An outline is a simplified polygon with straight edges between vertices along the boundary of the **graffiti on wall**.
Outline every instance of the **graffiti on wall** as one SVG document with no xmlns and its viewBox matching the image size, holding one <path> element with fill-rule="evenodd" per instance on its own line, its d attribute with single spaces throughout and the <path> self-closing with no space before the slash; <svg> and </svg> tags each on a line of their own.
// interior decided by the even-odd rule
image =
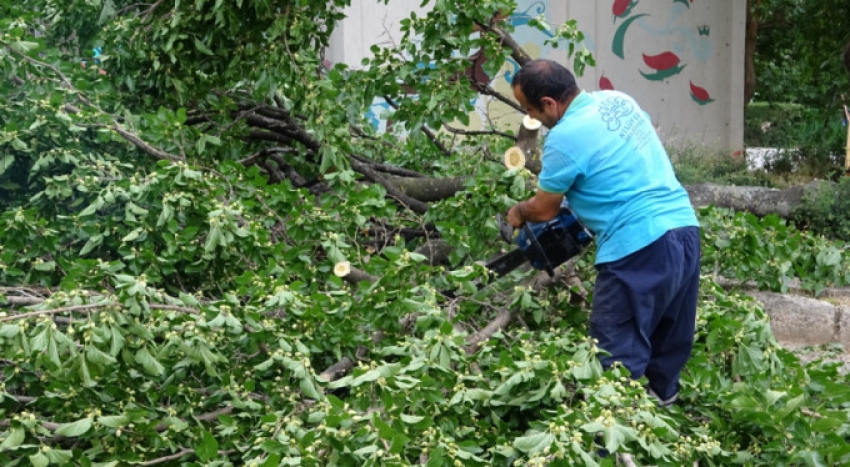
<svg viewBox="0 0 850 467">
<path fill-rule="evenodd" d="M 714 102 L 710 88 L 700 71 L 716 57 L 710 24 L 700 23 L 699 3 L 711 0 L 672 0 L 650 2 L 646 0 L 611 0 L 586 7 L 595 9 L 603 23 L 607 14 L 613 27 L 585 31 L 585 47 L 596 55 L 599 47 L 609 47 L 615 59 L 626 65 L 615 65 L 616 77 L 622 77 L 632 62 L 636 65 L 631 69 L 638 79 L 669 86 L 672 90 L 680 89 L 682 99 L 691 100 L 701 106 Z M 563 8 L 562 3 L 549 0 L 519 0 L 515 12 L 504 20 L 512 26 L 514 39 L 533 57 L 552 58 L 555 49 L 544 43 L 555 35 L 550 31 L 532 26 L 533 19 L 554 25 L 552 8 Z M 474 110 L 470 115 L 470 122 L 466 127 L 474 130 L 493 127 L 502 118 L 516 118 L 516 110 L 506 108 L 491 96 L 481 96 L 472 102 Z M 501 70 L 494 76 L 485 75 L 478 62 L 469 57 L 473 66 L 477 66 L 474 80 L 484 83 L 501 94 L 511 97 L 510 85 L 520 65 L 509 58 Z M 382 99 L 376 99 L 366 115 L 377 129 L 384 131 L 393 111 L 392 107 Z M 606 75 L 604 68 L 599 68 L 598 89 L 617 89 L 617 79 Z"/>
<path fill-rule="evenodd" d="M 555 36 L 551 31 L 541 30 L 531 25 L 532 20 L 543 18 L 544 22 L 550 8 L 550 0 L 520 0 L 514 14 L 505 19 L 514 29 L 512 34 L 515 40 L 525 48 L 534 57 L 547 58 L 551 52 L 551 47 L 544 45 L 545 40 Z M 519 64 L 510 58 L 496 76 L 488 76 L 484 74 L 481 62 L 478 58 L 485 59 L 485 57 L 478 57 L 469 57 L 474 75 L 470 77 L 491 87 L 504 94 L 510 95 L 510 87 L 513 77 L 520 68 Z M 499 112 L 495 112 L 491 109 L 491 105 L 494 101 L 492 97 L 482 96 L 472 102 L 474 109 L 467 129 L 475 130 L 490 127 L 500 118 Z M 386 131 L 393 109 L 384 99 L 376 99 L 367 112 L 367 118 L 374 127 L 380 131 Z"/>
<path fill-rule="evenodd" d="M 715 53 L 710 34 L 710 25 L 698 23 L 694 21 L 691 5 L 696 0 L 673 0 L 670 9 L 669 19 L 658 24 L 651 13 L 641 12 L 639 0 L 613 0 L 611 10 L 615 23 L 619 22 L 611 41 L 611 52 L 624 61 L 630 53 L 639 53 L 642 59 L 642 65 L 638 71 L 645 80 L 660 82 L 687 81 L 687 89 L 692 100 L 702 106 L 714 101 L 709 90 L 691 80 L 686 80 L 683 75 L 689 60 L 701 63 L 707 63 Z M 631 41 L 627 38 L 634 33 L 634 28 L 657 39 L 652 41 Z M 603 74 L 600 78 L 598 85 L 600 89 L 614 89 L 614 83 Z M 640 44 L 645 50 L 627 50 L 627 45 Z"/>
</svg>

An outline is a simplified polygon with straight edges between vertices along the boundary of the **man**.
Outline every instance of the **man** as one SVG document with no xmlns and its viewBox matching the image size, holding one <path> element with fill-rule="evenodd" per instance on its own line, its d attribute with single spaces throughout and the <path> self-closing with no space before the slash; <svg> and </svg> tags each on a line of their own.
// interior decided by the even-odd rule
<svg viewBox="0 0 850 467">
<path fill-rule="evenodd" d="M 686 191 L 677 180 L 666 152 L 648 116 L 630 96 L 616 91 L 583 92 L 579 89 L 572 73 L 555 61 L 535 60 L 525 64 L 513 79 L 512 86 L 515 97 L 530 116 L 539 120 L 550 130 L 545 140 L 537 192 L 534 196 L 513 206 L 506 219 L 516 228 L 528 221 L 547 221 L 557 214 L 564 195 L 583 223 L 596 234 L 597 246 L 596 267 L 598 272 L 590 318 L 590 334 L 610 356 L 602 357 L 602 364 L 607 367 L 618 361 L 628 368 L 633 378 L 647 377 L 651 394 L 664 406 L 672 404 L 678 397 L 680 373 L 692 351 L 700 272 L 700 254 L 698 222 Z"/>
</svg>

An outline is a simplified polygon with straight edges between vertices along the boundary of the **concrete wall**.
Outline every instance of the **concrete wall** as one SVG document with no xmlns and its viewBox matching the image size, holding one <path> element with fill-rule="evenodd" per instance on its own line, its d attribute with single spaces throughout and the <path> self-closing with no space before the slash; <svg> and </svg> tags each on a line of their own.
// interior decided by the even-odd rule
<svg viewBox="0 0 850 467">
<path fill-rule="evenodd" d="M 606 0 L 591 2 L 583 0 L 520 0 L 513 16 L 508 19 L 515 27 L 514 38 L 534 57 L 550 58 L 568 64 L 565 47 L 554 49 L 543 44 L 553 33 L 542 32 L 527 25 L 530 18 L 542 17 L 554 28 L 570 19 L 575 19 L 586 37 L 585 46 L 596 57 L 596 66 L 588 68 L 578 82 L 585 89 L 613 88 L 632 94 L 651 116 L 663 139 L 669 144 L 695 144 L 737 153 L 743 146 L 743 58 L 746 2 L 739 0 Z M 386 6 L 375 0 L 354 0 L 346 12 L 348 17 L 334 35 L 328 59 L 358 66 L 372 44 L 391 45 L 399 38 L 399 22 L 421 3 L 396 0 Z M 482 98 L 476 103 L 477 113 L 471 117 L 470 128 L 482 128 L 484 122 L 493 121 L 506 126 L 515 126 L 521 115 L 490 98 Z M 497 76 L 492 77 L 491 86 L 510 96 L 510 81 L 518 66 L 509 62 Z M 387 108 L 386 103 L 376 102 L 371 113 L 376 125 L 382 125 L 381 115 Z"/>
</svg>

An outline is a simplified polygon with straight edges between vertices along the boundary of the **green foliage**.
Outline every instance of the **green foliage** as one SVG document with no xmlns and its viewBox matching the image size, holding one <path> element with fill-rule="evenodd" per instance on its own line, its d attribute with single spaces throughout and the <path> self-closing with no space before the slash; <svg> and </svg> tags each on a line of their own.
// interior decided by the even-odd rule
<svg viewBox="0 0 850 467">
<path fill-rule="evenodd" d="M 702 147 L 690 146 L 689 147 L 667 148 L 677 177 L 681 183 L 687 185 L 703 183 L 711 183 L 723 185 L 754 186 L 773 186 L 775 182 L 769 175 L 761 171 L 753 171 L 749 169 L 745 158 L 740 155 L 731 155 L 726 152 L 715 152 Z"/>
<path fill-rule="evenodd" d="M 745 113 L 745 144 L 750 147 L 767 147 L 781 149 L 764 165 L 767 171 L 774 174 L 788 174 L 794 172 L 820 178 L 832 178 L 843 170 L 847 130 L 843 111 L 808 108 L 792 104 L 754 104 L 747 106 Z"/>
<path fill-rule="evenodd" d="M 724 209 L 704 208 L 701 211 L 703 243 L 707 247 L 703 257 L 704 271 L 743 281 L 754 281 L 760 288 L 786 292 L 792 279 L 798 278 L 802 288 L 819 295 L 826 286 L 845 286 L 850 284 L 850 258 L 842 245 L 833 243 L 816 234 L 798 230 L 774 214 L 760 219 L 749 213 L 735 213 Z"/>
<path fill-rule="evenodd" d="M 848 199 L 850 195 L 850 177 L 841 177 L 837 183 L 825 183 L 808 192 L 794 214 L 795 219 L 800 226 L 806 229 L 836 240 L 850 242 L 850 220 L 846 215 L 850 206 Z"/>
<path fill-rule="evenodd" d="M 798 140 L 799 126 L 811 116 L 801 104 L 753 102 L 746 106 L 744 112 L 744 142 L 747 147 L 772 147 L 783 148 L 792 147 Z"/>
<path fill-rule="evenodd" d="M 824 112 L 832 113 L 839 109 L 841 101 L 840 95 L 847 92 L 847 72 L 842 64 L 841 54 L 848 39 L 848 19 L 850 15 L 850 4 L 842 0 L 824 0 L 816 2 L 803 2 L 792 0 L 767 0 L 758 2 L 748 2 L 760 16 L 760 25 L 757 38 L 757 52 L 754 57 L 758 82 L 755 102 L 791 102 L 820 109 Z"/>
<path fill-rule="evenodd" d="M 723 291 L 705 275 L 695 351 L 683 376 L 682 406 L 661 411 L 622 367 L 603 372 L 586 328 L 587 304 L 578 299 L 579 285 L 534 289 L 522 284 L 531 274 L 519 272 L 479 289 L 485 271 L 473 263 L 502 251 L 492 217 L 534 189 L 528 172 L 507 172 L 489 156 L 508 143 L 502 138 L 436 139 L 452 148 L 445 152 L 416 130 L 463 117 L 474 91 L 449 78 L 465 68 L 465 55 L 483 46 L 496 69 L 508 54 L 492 36 L 472 34 L 474 25 L 514 6 L 509 2 L 435 2 L 433 11 L 405 22 L 406 39 L 396 48 L 378 49 L 362 70 L 322 65 L 321 51 L 346 2 L 163 2 L 28 0 L 0 5 L 0 262 L 0 464 L 5 465 L 305 465 L 611 465 L 597 451 L 632 452 L 641 465 L 841 465 L 850 463 L 847 382 L 831 365 L 802 365 L 774 342 L 765 313 L 750 300 Z M 843 249 L 777 222 L 709 210 L 702 212 L 706 269 L 779 289 L 794 275 L 812 290 L 847 282 Z M 351 170 L 353 160 L 374 161 L 437 175 L 468 177 L 463 192 L 432 205 L 424 216 L 402 207 L 382 186 Z M 374 96 L 388 96 L 400 106 L 393 119 L 410 137 L 359 128 Z M 431 266 L 414 250 L 430 222 L 454 249 L 451 266 Z M 299 128 L 282 141 L 251 140 L 259 116 Z M 522 322 L 478 342 L 473 333 L 509 313 Z M 280 154 L 279 171 L 291 170 L 309 180 L 275 178 L 254 159 Z M 333 273 L 344 262 L 374 278 L 353 284 Z M 593 280 L 592 249 L 577 264 L 580 282 L 589 290 Z M 94 45 L 106 46 L 102 64 L 78 65 Z M 558 31 L 566 41 L 580 38 L 573 23 Z M 325 369 L 351 361 L 343 377 Z M 437 291 L 456 290 L 452 300 Z"/>
</svg>

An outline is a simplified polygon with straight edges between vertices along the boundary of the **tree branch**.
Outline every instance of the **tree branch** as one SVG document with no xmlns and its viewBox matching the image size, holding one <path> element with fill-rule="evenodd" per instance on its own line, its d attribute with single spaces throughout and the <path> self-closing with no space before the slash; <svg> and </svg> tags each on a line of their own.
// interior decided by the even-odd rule
<svg viewBox="0 0 850 467">
<path fill-rule="evenodd" d="M 0 318 L 0 322 L 14 321 L 33 318 L 36 317 L 53 315 L 61 313 L 66 313 L 81 312 L 101 308 L 113 306 L 124 306 L 120 303 L 110 302 L 105 303 L 81 305 L 29 312 L 25 313 L 17 314 Z M 173 305 L 149 304 L 148 306 L 153 309 L 185 312 L 190 314 L 197 315 L 199 314 L 198 310 L 191 308 Z"/>
<path fill-rule="evenodd" d="M 499 20 L 496 16 L 487 24 L 476 22 L 476 24 L 484 31 L 494 35 L 498 38 L 502 45 L 510 49 L 512 58 L 521 66 L 522 66 L 531 59 L 530 55 L 520 46 L 512 36 L 497 24 Z"/>
<path fill-rule="evenodd" d="M 451 133 L 460 135 L 469 136 L 485 136 L 494 135 L 504 137 L 516 141 L 517 137 L 518 136 L 496 130 L 465 130 L 452 127 L 445 123 L 442 127 Z"/>
<path fill-rule="evenodd" d="M 421 126 L 420 129 L 444 155 L 448 156 L 452 155 L 451 151 L 444 145 L 442 144 L 432 130 L 424 126 Z M 393 109 L 398 110 L 399 106 L 390 97 L 385 95 L 384 98 L 385 100 Z"/>
<path fill-rule="evenodd" d="M 104 111 L 98 106 L 91 102 L 83 93 L 76 89 L 68 78 L 55 66 L 35 59 L 19 51 L 4 41 L 0 41 L 0 44 L 5 45 L 6 49 L 30 63 L 50 70 L 59 77 L 63 87 L 75 93 L 77 97 L 87 105 L 95 109 L 100 113 L 109 117 L 114 123 L 113 125 L 97 124 L 89 124 L 80 126 L 99 127 L 107 128 L 117 133 L 134 145 L 145 152 L 161 160 L 179 161 L 184 159 L 178 156 L 173 155 L 154 147 L 140 139 L 138 136 L 123 128 L 114 116 Z"/>
<path fill-rule="evenodd" d="M 402 192 L 398 187 L 384 177 L 373 170 L 367 165 L 354 158 L 349 158 L 353 169 L 365 176 L 370 181 L 381 184 L 387 190 L 387 194 L 396 199 L 401 203 L 415 212 L 422 214 L 426 212 L 430 206 L 426 203 L 411 197 Z"/>
</svg>

